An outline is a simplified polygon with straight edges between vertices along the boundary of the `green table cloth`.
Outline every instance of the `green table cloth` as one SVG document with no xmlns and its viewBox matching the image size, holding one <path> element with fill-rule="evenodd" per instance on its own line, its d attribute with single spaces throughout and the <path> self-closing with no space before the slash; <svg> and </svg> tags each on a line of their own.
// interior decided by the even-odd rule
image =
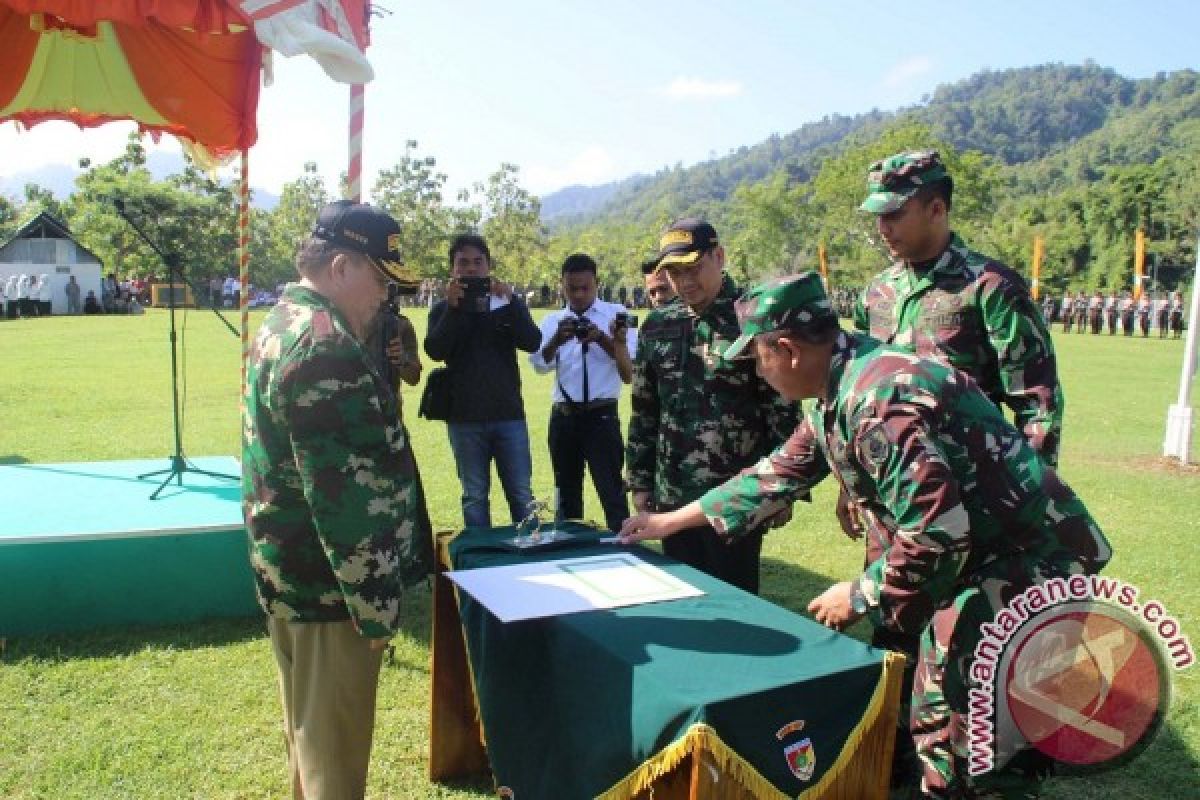
<svg viewBox="0 0 1200 800">
<path fill-rule="evenodd" d="M 631 796 L 699 747 L 713 755 L 724 774 L 731 775 L 755 796 L 796 796 L 829 781 L 849 763 L 850 750 L 860 746 L 891 747 L 891 742 L 864 742 L 864 729 L 885 710 L 885 674 L 896 664 L 879 651 L 640 546 L 637 556 L 706 592 L 703 597 L 504 624 L 463 591 L 458 591 L 459 607 L 489 758 L 498 787 L 519 800 Z M 499 545 L 513 528 L 469 529 L 450 542 L 450 561 L 456 570 L 508 565 L 526 559 L 560 559 L 612 553 L 614 545 L 599 544 L 596 532 L 577 545 L 533 553 L 515 553 Z"/>
</svg>

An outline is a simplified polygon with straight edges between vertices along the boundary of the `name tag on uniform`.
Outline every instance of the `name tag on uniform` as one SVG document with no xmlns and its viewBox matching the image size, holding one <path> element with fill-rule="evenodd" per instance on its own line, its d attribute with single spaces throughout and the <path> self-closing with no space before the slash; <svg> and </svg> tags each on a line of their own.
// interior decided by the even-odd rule
<svg viewBox="0 0 1200 800">
<path fill-rule="evenodd" d="M 643 339 L 654 340 L 678 339 L 684 337 L 688 332 L 688 325 L 682 321 L 667 321 L 654 325 L 647 325 L 642 331 L 640 335 Z"/>
</svg>

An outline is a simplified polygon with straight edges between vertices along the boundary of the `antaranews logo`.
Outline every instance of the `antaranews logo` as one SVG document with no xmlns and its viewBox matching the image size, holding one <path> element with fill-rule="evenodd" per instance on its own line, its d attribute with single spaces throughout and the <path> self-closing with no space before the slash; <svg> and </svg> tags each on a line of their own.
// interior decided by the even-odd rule
<svg viewBox="0 0 1200 800">
<path fill-rule="evenodd" d="M 1139 589 L 1112 577 L 1075 575 L 1032 586 L 1010 601 L 982 631 L 970 669 L 968 725 L 970 775 L 977 776 L 1002 767 L 1015 755 L 1031 746 L 1060 762 L 1084 770 L 1103 769 L 1125 763 L 1143 751 L 1160 729 L 1170 703 L 1171 672 L 1191 667 L 1196 660 L 1189 639 L 1159 601 L 1139 602 Z"/>
</svg>

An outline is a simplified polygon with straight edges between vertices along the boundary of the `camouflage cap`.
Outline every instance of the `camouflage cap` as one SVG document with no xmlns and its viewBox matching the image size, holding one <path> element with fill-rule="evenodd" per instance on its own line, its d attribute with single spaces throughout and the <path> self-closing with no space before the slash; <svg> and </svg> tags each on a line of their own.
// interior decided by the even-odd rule
<svg viewBox="0 0 1200 800">
<path fill-rule="evenodd" d="M 757 335 L 782 329 L 797 330 L 831 320 L 836 323 L 836 316 L 829 301 L 819 275 L 812 270 L 800 274 L 776 279 L 753 287 L 734 304 L 742 333 L 724 354 L 725 360 L 752 356 L 743 353 Z"/>
<path fill-rule="evenodd" d="M 873 163 L 869 166 L 867 182 L 869 194 L 860 206 L 861 210 L 877 214 L 889 213 L 897 210 L 923 186 L 947 179 L 949 176 L 938 152 L 931 150 L 903 152 Z"/>
</svg>

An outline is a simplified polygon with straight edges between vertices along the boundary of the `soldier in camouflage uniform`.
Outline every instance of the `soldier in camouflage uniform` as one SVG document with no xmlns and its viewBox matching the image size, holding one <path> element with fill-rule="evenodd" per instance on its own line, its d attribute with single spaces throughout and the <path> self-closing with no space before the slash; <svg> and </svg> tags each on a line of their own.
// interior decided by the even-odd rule
<svg viewBox="0 0 1200 800">
<path fill-rule="evenodd" d="M 662 234 L 657 269 L 665 271 L 679 299 L 648 313 L 639 337 L 632 384 L 632 412 L 626 444 L 627 475 L 635 511 L 678 509 L 767 453 L 787 436 L 797 420 L 797 410 L 777 396 L 754 372 L 753 364 L 725 362 L 720 356 L 739 333 L 733 302 L 740 292 L 724 270 L 724 251 L 711 224 L 687 217 L 675 222 Z M 759 525 L 735 543 L 728 544 L 702 523 L 664 545 L 666 554 L 746 590 L 757 593 L 762 535 L 769 525 Z M 790 507 L 771 522 L 782 525 L 790 514 Z"/>
<path fill-rule="evenodd" d="M 1109 544 L 1082 504 L 967 374 L 864 336 L 840 331 L 817 274 L 811 272 L 759 285 L 736 304 L 743 334 L 725 353 L 734 359 L 750 348 L 760 373 L 789 401 L 817 400 L 790 438 L 771 455 L 676 512 L 633 516 L 621 530 L 623 543 L 663 537 L 665 546 L 675 531 L 706 521 L 723 536 L 735 538 L 754 528 L 831 473 L 858 504 L 870 510 L 887 536 L 884 550 L 856 579 L 836 584 L 808 605 L 818 621 L 840 630 L 866 616 L 875 627 L 921 634 L 920 657 L 911 702 L 911 729 L 922 765 L 921 792 L 930 797 L 971 797 L 977 789 L 1029 781 L 1013 763 L 972 785 L 968 776 L 967 718 L 971 660 L 981 629 L 1016 594 L 1051 577 L 1097 572 L 1111 558 Z"/>
<path fill-rule="evenodd" d="M 1124 290 L 1120 303 L 1120 315 L 1121 325 L 1124 335 L 1128 337 L 1133 335 L 1136 304 L 1130 291 Z"/>
<path fill-rule="evenodd" d="M 971 249 L 950 229 L 953 183 L 937 151 L 916 151 L 897 154 L 869 166 L 868 194 L 860 209 L 876 215 L 877 229 L 896 263 L 872 279 L 856 307 L 855 326 L 883 342 L 947 363 L 971 376 L 996 405 L 1008 405 L 1028 442 L 1049 466 L 1056 465 L 1064 405 L 1049 328 L 1035 304 L 1023 279 L 1015 271 Z M 871 516 L 849 503 L 847 491 L 839 494 L 837 514 L 845 532 L 854 538 L 867 532 L 867 564 L 879 559 L 885 542 Z M 916 636 L 880 627 L 871 643 L 907 654 L 910 663 L 909 680 L 918 645 Z M 897 771 L 905 770 L 911 756 L 900 748 L 897 755 Z"/>
<path fill-rule="evenodd" d="M 1085 292 L 1081 289 L 1076 293 L 1075 304 L 1075 332 L 1078 334 L 1086 334 L 1088 327 L 1088 317 L 1089 301 Z"/>
<path fill-rule="evenodd" d="M 397 247 L 399 227 L 391 217 L 369 206 L 342 202 L 323 208 L 314 231 L 296 256 L 301 281 L 288 285 L 256 336 L 250 356 L 242 425 L 243 504 L 258 595 L 264 610 L 279 672 L 294 797 L 363 797 L 373 730 L 376 688 L 383 649 L 400 624 L 401 589 L 428 574 L 428 530 L 418 529 L 420 495 L 414 480 L 415 466 L 408 439 L 398 417 L 395 398 L 362 345 L 365 332 L 400 269 Z"/>
<path fill-rule="evenodd" d="M 1051 467 L 1057 463 L 1064 403 L 1048 326 L 1034 304 L 1025 282 L 1017 272 L 971 249 L 948 227 L 953 182 L 935 151 L 900 153 L 871 166 L 868 181 L 869 195 L 860 208 L 876 215 L 879 232 L 897 262 L 872 280 L 856 309 L 855 326 L 877 339 L 944 362 L 971 375 L 994 403 L 1012 409 L 1018 429 Z"/>
</svg>

